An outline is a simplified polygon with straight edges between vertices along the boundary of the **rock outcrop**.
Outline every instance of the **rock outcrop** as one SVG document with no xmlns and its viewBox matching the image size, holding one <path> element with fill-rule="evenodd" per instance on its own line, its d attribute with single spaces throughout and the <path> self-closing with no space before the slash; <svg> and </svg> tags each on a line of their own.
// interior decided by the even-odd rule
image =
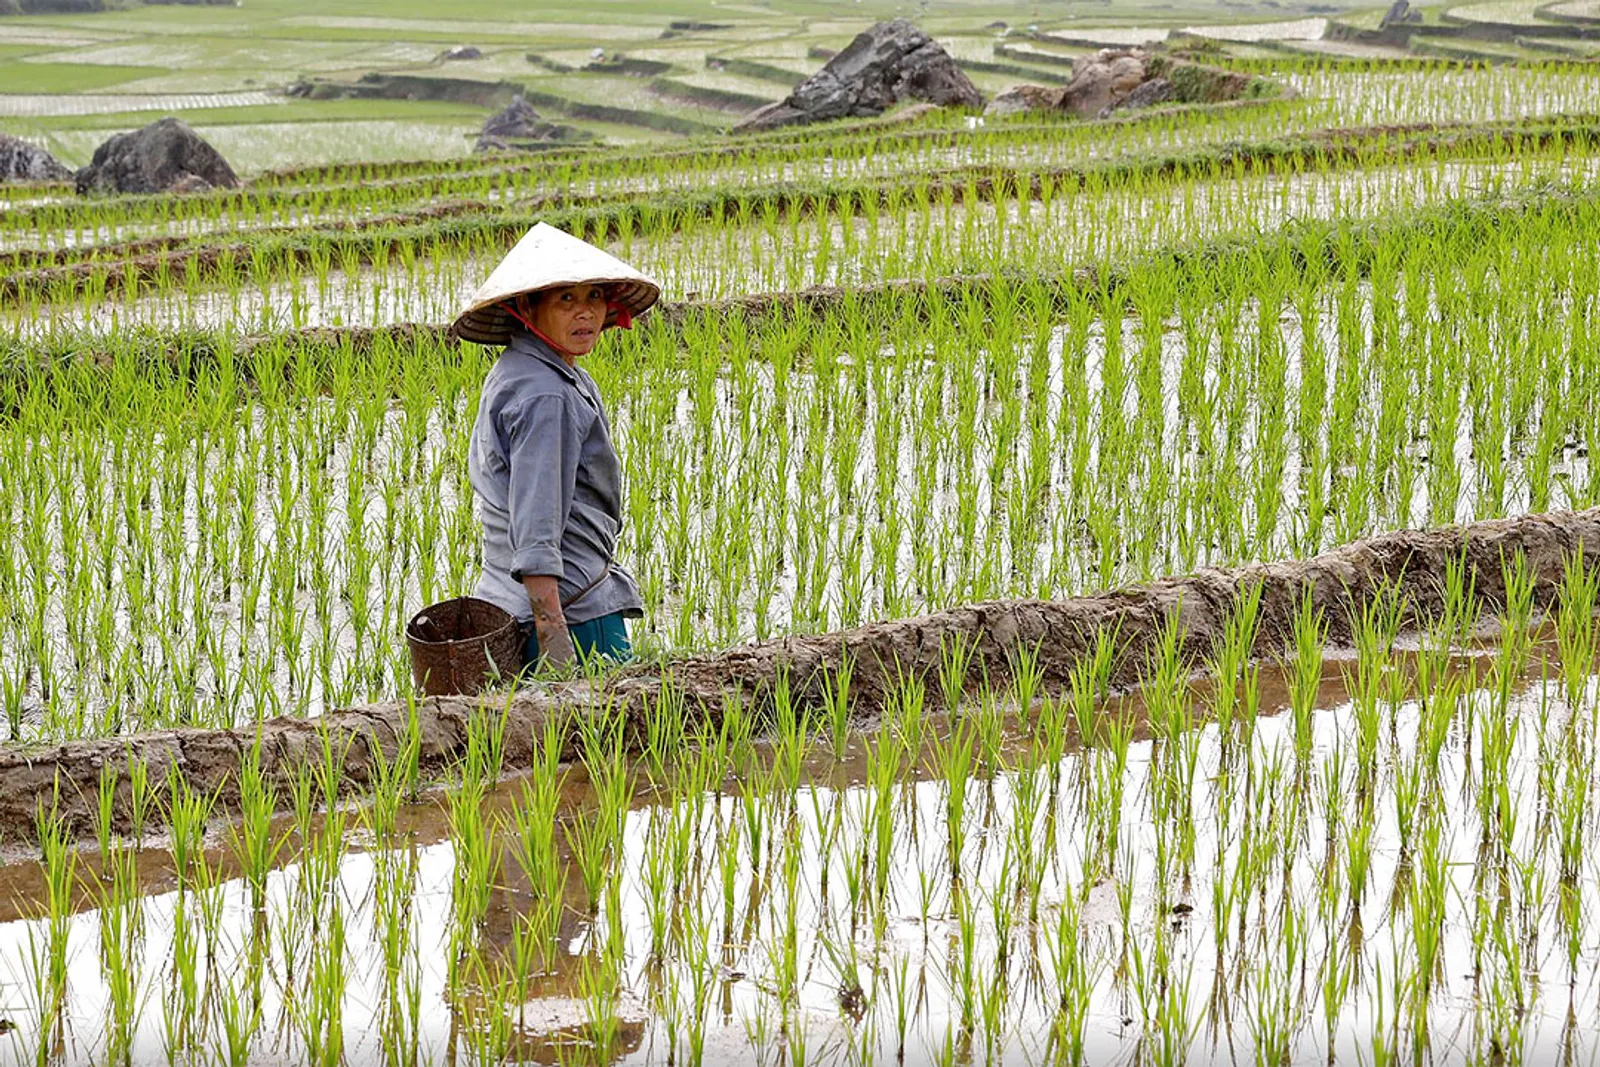
<svg viewBox="0 0 1600 1067">
<path fill-rule="evenodd" d="M 981 94 L 951 56 L 930 37 L 905 19 L 879 23 L 860 34 L 822 69 L 795 88 L 788 98 L 755 110 L 733 128 L 737 131 L 758 131 L 849 117 L 873 117 L 904 101 L 922 101 L 940 106 L 983 107 Z"/>
<path fill-rule="evenodd" d="M 1267 82 L 1258 84 L 1249 75 L 1176 59 L 1141 49 L 1104 49 L 1075 63 L 1069 84 L 1055 88 L 1027 85 L 1015 86 L 995 98 L 984 112 L 990 115 L 1005 115 L 1028 111 L 1064 111 L 1083 118 L 1103 118 L 1116 112 L 1166 103 L 1217 103 L 1241 98 L 1262 87 L 1272 88 Z"/>
<path fill-rule="evenodd" d="M 72 172 L 58 161 L 47 151 L 13 136 L 0 134 L 0 182 L 29 182 L 62 181 L 72 178 Z"/>
<path fill-rule="evenodd" d="M 218 151 L 178 118 L 167 117 L 136 131 L 115 135 L 97 148 L 89 164 L 74 175 L 78 194 L 188 192 L 238 187 L 240 183 L 234 171 Z"/>
<path fill-rule="evenodd" d="M 508 106 L 485 121 L 474 148 L 476 152 L 525 150 L 551 143 L 583 139 L 581 132 L 571 127 L 546 121 L 519 94 Z"/>
</svg>

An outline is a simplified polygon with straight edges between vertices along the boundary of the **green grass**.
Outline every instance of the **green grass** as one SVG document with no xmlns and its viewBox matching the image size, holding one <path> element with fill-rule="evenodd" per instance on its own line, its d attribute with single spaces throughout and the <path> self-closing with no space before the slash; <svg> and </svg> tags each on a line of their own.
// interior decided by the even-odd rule
<svg viewBox="0 0 1600 1067">
<path fill-rule="evenodd" d="M 154 67 L 161 70 L 208 71 L 228 71 L 240 76 L 271 73 L 284 80 L 299 71 L 337 69 L 347 56 L 356 64 L 367 49 L 362 42 L 333 42 L 307 39 L 303 37 L 286 38 L 253 31 L 249 33 L 148 36 L 60 51 L 39 58 L 66 65 Z"/>
<path fill-rule="evenodd" d="M 1537 16 L 1538 10 L 1546 5 L 1549 0 L 1492 0 L 1492 2 L 1464 5 L 1448 8 L 1446 14 L 1451 18 L 1465 21 L 1509 25 L 1543 26 L 1549 24 Z"/>
<path fill-rule="evenodd" d="M 181 117 L 191 125 L 248 125 L 273 123 L 392 120 L 429 124 L 447 120 L 459 122 L 463 132 L 476 131 L 488 113 L 484 109 L 444 102 L 372 100 L 300 100 L 287 98 L 281 103 L 244 107 L 205 108 L 185 110 Z M 132 112 L 51 118 L 47 124 L 54 129 L 115 130 L 148 123 L 160 115 L 150 112 Z"/>
<path fill-rule="evenodd" d="M 245 175 L 300 165 L 307 159 L 333 159 L 351 155 L 372 162 L 455 159 L 469 155 L 478 124 L 452 120 L 422 121 L 410 117 L 397 119 L 366 119 L 277 122 L 248 121 L 217 125 L 201 123 L 193 127 L 226 157 L 238 172 Z M 109 135 L 110 129 L 57 129 L 48 133 L 48 148 L 68 165 L 86 163 L 97 145 Z M 149 114 L 130 117 L 123 130 L 150 121 Z"/>
<path fill-rule="evenodd" d="M 163 73 L 163 68 L 58 63 L 4 62 L 0 64 L 0 93 L 69 93 L 99 90 Z"/>
<path fill-rule="evenodd" d="M 36 55 L 49 50 L 48 46 L 36 44 L 0 44 L 0 63 L 7 63 L 27 56 Z"/>
</svg>

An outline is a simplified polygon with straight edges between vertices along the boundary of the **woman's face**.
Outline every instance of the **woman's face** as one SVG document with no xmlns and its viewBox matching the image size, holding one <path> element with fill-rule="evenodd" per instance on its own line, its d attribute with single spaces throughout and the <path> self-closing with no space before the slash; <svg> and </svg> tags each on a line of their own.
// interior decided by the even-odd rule
<svg viewBox="0 0 1600 1067">
<path fill-rule="evenodd" d="M 603 285 L 583 284 L 547 290 L 537 295 L 530 316 L 532 323 L 543 335 L 574 356 L 586 355 L 593 349 L 605 324 L 608 308 L 607 294 Z"/>
</svg>

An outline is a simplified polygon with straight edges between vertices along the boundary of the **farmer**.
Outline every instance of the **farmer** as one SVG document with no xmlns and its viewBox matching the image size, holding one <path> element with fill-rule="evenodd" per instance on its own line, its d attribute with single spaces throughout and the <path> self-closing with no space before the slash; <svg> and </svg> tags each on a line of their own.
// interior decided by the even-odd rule
<svg viewBox="0 0 1600 1067">
<path fill-rule="evenodd" d="M 451 328 L 462 340 L 505 347 L 485 380 L 468 455 L 468 469 L 483 524 L 483 568 L 474 595 L 503 607 L 524 623 L 524 663 L 563 667 L 598 655 L 624 661 L 631 653 L 624 619 L 642 616 L 642 601 L 635 580 L 614 560 L 622 518 L 621 469 L 599 391 L 579 361 L 596 347 L 605 328 L 624 328 L 659 299 L 660 285 L 612 256 L 556 228 L 539 223 L 522 238 L 470 300 Z"/>
</svg>

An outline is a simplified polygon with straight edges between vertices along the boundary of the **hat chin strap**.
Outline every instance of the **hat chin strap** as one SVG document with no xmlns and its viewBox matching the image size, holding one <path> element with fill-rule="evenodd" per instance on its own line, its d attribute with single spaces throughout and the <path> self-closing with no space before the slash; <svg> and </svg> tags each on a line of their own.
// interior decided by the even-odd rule
<svg viewBox="0 0 1600 1067">
<path fill-rule="evenodd" d="M 575 359 L 580 355 L 555 341 L 534 325 L 532 321 L 518 310 L 511 301 L 507 301 L 502 305 L 505 310 L 531 333 L 558 353 L 569 359 Z"/>
<path fill-rule="evenodd" d="M 501 307 L 534 335 L 560 353 L 575 358 L 579 355 L 559 344 L 545 334 L 526 316 L 516 307 L 514 299 L 502 302 Z M 630 331 L 633 324 L 633 315 L 630 309 L 616 301 L 608 301 L 607 310 L 613 318 L 615 326 Z M 602 331 L 607 327 L 602 323 Z"/>
</svg>

